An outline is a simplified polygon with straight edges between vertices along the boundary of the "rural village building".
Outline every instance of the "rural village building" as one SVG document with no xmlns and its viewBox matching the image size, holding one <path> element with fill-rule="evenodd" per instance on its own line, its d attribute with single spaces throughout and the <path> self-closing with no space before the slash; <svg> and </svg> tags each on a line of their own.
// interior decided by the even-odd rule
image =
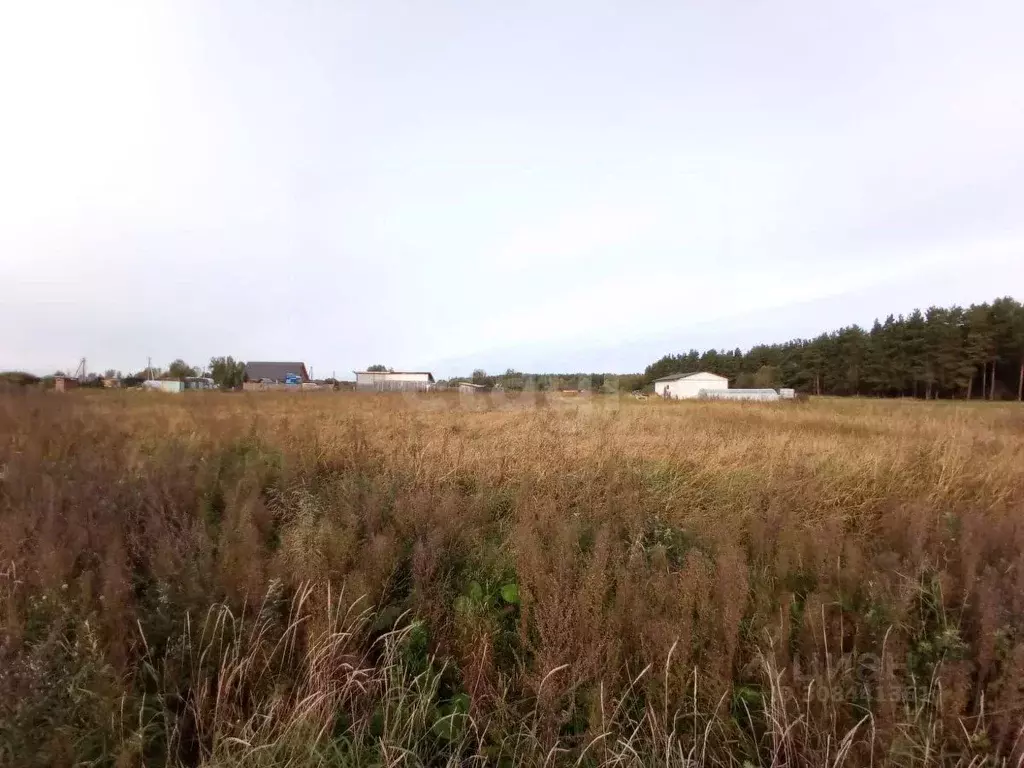
<svg viewBox="0 0 1024 768">
<path fill-rule="evenodd" d="M 64 393 L 78 387 L 80 383 L 77 378 L 66 376 L 56 376 L 54 380 L 54 387 L 56 392 Z"/>
<path fill-rule="evenodd" d="M 674 399 L 689 399 L 701 397 L 701 390 L 728 390 L 728 378 L 708 372 L 698 372 L 696 373 L 681 373 L 656 379 L 654 383 L 654 393 L 659 396 Z"/>
<path fill-rule="evenodd" d="M 780 393 L 773 389 L 703 389 L 699 395 L 702 399 L 721 400 L 771 401 L 776 401 L 780 400 Z"/>
<path fill-rule="evenodd" d="M 185 382 L 181 379 L 150 379 L 142 382 L 141 387 L 146 390 L 168 393 L 181 393 L 185 391 Z"/>
<path fill-rule="evenodd" d="M 305 364 L 301 362 L 277 362 L 257 361 L 246 363 L 245 367 L 243 388 L 247 391 L 256 391 L 272 389 L 301 388 L 310 381 Z"/>
<path fill-rule="evenodd" d="M 435 380 L 431 372 L 393 371 L 354 371 L 356 378 L 356 389 L 362 391 L 425 391 L 433 389 Z"/>
<path fill-rule="evenodd" d="M 245 380 L 252 382 L 259 382 L 273 384 L 286 384 L 290 383 L 299 384 L 309 381 L 308 372 L 303 362 L 250 362 L 245 364 Z"/>
</svg>

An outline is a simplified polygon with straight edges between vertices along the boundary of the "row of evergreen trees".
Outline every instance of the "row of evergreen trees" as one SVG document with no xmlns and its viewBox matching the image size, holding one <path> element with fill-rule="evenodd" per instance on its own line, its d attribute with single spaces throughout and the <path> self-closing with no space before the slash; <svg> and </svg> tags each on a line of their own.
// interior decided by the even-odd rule
<svg viewBox="0 0 1024 768">
<path fill-rule="evenodd" d="M 660 377 L 678 372 L 705 370 L 727 376 L 734 387 L 792 387 L 809 394 L 976 398 L 1021 400 L 1024 395 L 1024 305 L 1010 297 L 968 307 L 934 307 L 875 322 L 869 331 L 854 324 L 813 338 L 752 347 L 748 352 L 712 350 L 665 356 L 646 368 L 643 383 L 648 385 Z"/>
</svg>

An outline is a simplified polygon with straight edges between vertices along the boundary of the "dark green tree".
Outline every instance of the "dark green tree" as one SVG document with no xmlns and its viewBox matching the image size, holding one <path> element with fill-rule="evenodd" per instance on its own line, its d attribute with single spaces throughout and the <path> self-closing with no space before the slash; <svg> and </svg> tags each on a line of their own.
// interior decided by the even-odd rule
<svg viewBox="0 0 1024 768">
<path fill-rule="evenodd" d="M 1017 401 L 1024 401 L 1024 305 L 1018 304 L 1014 313 L 1011 338 L 1010 350 L 1017 369 Z"/>
<path fill-rule="evenodd" d="M 981 398 L 986 400 L 988 388 L 988 366 L 995 353 L 995 344 L 993 334 L 989 322 L 989 307 L 986 303 L 981 305 L 972 305 L 967 311 L 965 322 L 965 355 L 975 373 L 968 384 L 967 399 L 971 399 L 973 394 L 973 387 L 977 372 L 981 374 Z"/>
<path fill-rule="evenodd" d="M 234 389 L 242 385 L 244 377 L 245 365 L 240 361 L 235 361 L 232 356 L 210 358 L 209 372 L 216 385 L 222 389 Z"/>
<path fill-rule="evenodd" d="M 194 377 L 198 375 L 198 371 L 179 358 L 175 360 L 168 366 L 167 375 L 170 378 L 179 378 Z"/>
<path fill-rule="evenodd" d="M 648 387 L 657 379 L 667 375 L 705 370 L 727 376 L 733 386 L 747 388 L 769 380 L 813 394 L 976 398 L 980 391 L 982 398 L 1013 397 L 1024 400 L 1024 305 L 1006 296 L 992 302 L 968 307 L 930 307 L 924 312 L 917 309 L 905 316 L 888 315 L 883 321 L 875 320 L 868 332 L 855 325 L 820 334 L 812 339 L 796 339 L 779 344 L 759 344 L 744 352 L 711 349 L 666 355 L 646 368 L 641 381 Z M 769 376 L 762 370 L 766 368 L 774 372 Z"/>
<path fill-rule="evenodd" d="M 753 374 L 752 381 L 753 387 L 761 389 L 774 388 L 781 386 L 781 374 L 778 367 L 771 365 L 763 365 Z"/>
</svg>

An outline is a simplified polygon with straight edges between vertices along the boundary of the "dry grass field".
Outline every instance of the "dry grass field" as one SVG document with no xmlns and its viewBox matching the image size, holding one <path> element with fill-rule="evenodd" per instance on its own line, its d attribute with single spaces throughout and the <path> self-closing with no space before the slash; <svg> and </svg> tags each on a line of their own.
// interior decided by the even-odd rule
<svg viewBox="0 0 1024 768">
<path fill-rule="evenodd" d="M 1024 753 L 1024 408 L 1018 405 L 835 400 L 775 404 L 638 402 L 608 397 L 543 400 L 342 394 L 199 394 L 78 393 L 0 395 L 0 765 L 23 766 L 808 765 L 1021 765 Z"/>
</svg>

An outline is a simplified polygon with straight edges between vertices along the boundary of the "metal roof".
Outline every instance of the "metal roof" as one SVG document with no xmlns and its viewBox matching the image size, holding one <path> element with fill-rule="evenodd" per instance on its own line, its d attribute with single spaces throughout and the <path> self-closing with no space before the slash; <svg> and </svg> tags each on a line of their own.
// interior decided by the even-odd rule
<svg viewBox="0 0 1024 768">
<path fill-rule="evenodd" d="M 245 378 L 250 381 L 261 381 L 265 379 L 276 382 L 283 382 L 289 374 L 300 376 L 303 382 L 309 381 L 309 377 L 304 362 L 276 362 L 259 361 L 245 363 Z"/>
<path fill-rule="evenodd" d="M 680 373 L 674 374 L 656 379 L 654 383 L 672 381 L 686 379 L 700 375 L 707 376 L 713 376 L 722 379 L 726 379 L 726 377 L 711 373 L 712 372 L 700 371 L 702 372 Z"/>
</svg>

